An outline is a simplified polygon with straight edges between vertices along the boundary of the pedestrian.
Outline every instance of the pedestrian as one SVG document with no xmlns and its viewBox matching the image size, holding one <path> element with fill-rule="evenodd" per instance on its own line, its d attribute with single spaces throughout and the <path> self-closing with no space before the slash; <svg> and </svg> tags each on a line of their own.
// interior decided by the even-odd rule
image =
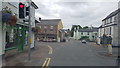
<svg viewBox="0 0 120 68">
<path fill-rule="evenodd" d="M 107 35 L 105 34 L 103 34 L 102 41 L 102 45 L 105 47 L 107 47 Z"/>
</svg>

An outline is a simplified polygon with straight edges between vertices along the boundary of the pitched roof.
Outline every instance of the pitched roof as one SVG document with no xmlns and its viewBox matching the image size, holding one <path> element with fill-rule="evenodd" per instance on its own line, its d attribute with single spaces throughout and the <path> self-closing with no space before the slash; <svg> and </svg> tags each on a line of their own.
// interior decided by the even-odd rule
<svg viewBox="0 0 120 68">
<path fill-rule="evenodd" d="M 61 32 L 65 32 L 66 30 L 66 32 L 70 30 L 67 29 L 60 29 Z"/>
<path fill-rule="evenodd" d="M 104 19 L 102 21 L 106 20 L 107 19 L 112 17 L 113 16 L 114 16 L 120 12 L 120 8 L 111 13 Z"/>
<path fill-rule="evenodd" d="M 42 19 L 40 25 L 58 25 L 59 21 L 61 21 L 61 19 L 44 19 L 43 21 Z"/>
<path fill-rule="evenodd" d="M 97 32 L 98 30 L 98 28 L 95 28 L 91 29 L 79 29 L 78 32 Z"/>
<path fill-rule="evenodd" d="M 78 32 L 93 32 L 93 30 L 91 29 L 79 29 Z"/>
</svg>

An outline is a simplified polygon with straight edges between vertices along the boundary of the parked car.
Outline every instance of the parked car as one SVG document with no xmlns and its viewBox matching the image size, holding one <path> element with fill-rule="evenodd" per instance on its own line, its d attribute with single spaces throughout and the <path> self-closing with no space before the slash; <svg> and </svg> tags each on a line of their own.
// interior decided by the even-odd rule
<svg viewBox="0 0 120 68">
<path fill-rule="evenodd" d="M 86 40 L 83 40 L 80 42 L 85 43 L 86 43 Z"/>
</svg>

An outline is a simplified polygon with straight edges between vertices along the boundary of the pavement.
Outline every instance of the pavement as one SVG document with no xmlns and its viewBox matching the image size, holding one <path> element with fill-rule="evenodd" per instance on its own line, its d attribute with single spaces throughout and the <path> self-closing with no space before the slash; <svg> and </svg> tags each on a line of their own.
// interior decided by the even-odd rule
<svg viewBox="0 0 120 68">
<path fill-rule="evenodd" d="M 22 52 L 20 52 L 20 53 L 15 50 L 13 50 L 6 52 L 5 57 L 5 66 L 41 66 L 45 59 L 48 54 L 49 50 L 50 49 L 46 46 L 41 45 L 38 41 L 36 44 L 36 45 L 35 49 L 31 50 L 31 59 L 29 62 L 28 57 L 28 50 L 27 46 L 26 49 Z"/>
<path fill-rule="evenodd" d="M 27 49 L 23 52 L 19 53 L 14 50 L 10 52 L 11 51 L 7 52 L 6 51 L 5 60 L 6 66 L 44 66 L 42 67 L 49 66 L 116 66 L 117 53 L 117 49 L 115 48 L 113 48 L 113 55 L 107 55 L 107 48 L 105 48 L 101 46 L 94 44 L 96 43 L 90 42 L 92 43 L 86 42 L 88 43 L 84 44 L 77 40 L 71 40 L 67 42 L 37 42 L 36 45 L 36 49 L 34 50 L 32 50 L 31 57 L 31 61 L 28 61 L 28 49 L 26 48 Z"/>
</svg>

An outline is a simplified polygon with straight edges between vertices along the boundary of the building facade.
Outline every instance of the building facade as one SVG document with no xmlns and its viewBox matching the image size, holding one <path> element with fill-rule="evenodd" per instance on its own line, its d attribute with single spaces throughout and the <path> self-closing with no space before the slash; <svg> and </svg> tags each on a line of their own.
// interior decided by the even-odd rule
<svg viewBox="0 0 120 68">
<path fill-rule="evenodd" d="M 70 35 L 70 30 L 68 29 L 63 29 L 59 30 L 60 32 L 60 41 L 62 42 L 69 41 Z"/>
<path fill-rule="evenodd" d="M 101 40 L 99 39 L 104 35 L 102 34 L 108 35 L 112 37 L 112 45 L 114 46 L 118 46 L 118 23 L 119 25 L 118 19 L 119 19 L 118 15 L 120 11 L 120 9 L 117 9 L 117 10 L 109 14 L 106 18 L 102 20 L 102 24 L 99 28 L 99 36 L 98 43 L 99 45 Z"/>
<path fill-rule="evenodd" d="M 2 48 L 3 50 L 2 45 L 2 15 L 0 15 L 0 59 L 0 61 L 2 57 L 1 56 L 3 54 L 2 51 L 3 51 Z M 2 2 L 0 2 L 0 11 L 2 11 L 2 7 L 1 9 L 2 5 Z"/>
<path fill-rule="evenodd" d="M 120 46 L 120 13 L 118 13 L 118 46 Z M 118 4 L 118 5 L 120 9 L 120 0 Z"/>
<path fill-rule="evenodd" d="M 54 39 L 56 41 L 60 41 L 60 35 L 59 30 L 62 29 L 63 29 L 63 25 L 61 19 L 48 19 L 44 20 L 41 20 L 41 22 L 37 24 L 36 23 L 37 27 L 39 24 L 40 29 L 39 32 L 39 36 L 40 40 L 47 41 L 52 41 Z"/>
<path fill-rule="evenodd" d="M 74 39 L 78 40 L 82 40 L 84 38 L 82 37 L 87 37 L 89 41 L 95 41 L 96 43 L 98 34 L 98 28 L 92 27 L 93 28 L 81 29 L 76 30 L 75 28 L 74 35 Z"/>
<path fill-rule="evenodd" d="M 18 19 L 15 25 L 11 26 L 8 27 L 4 22 L 4 25 L 1 27 L 0 28 L 3 28 L 1 29 L 0 30 L 0 34 L 1 32 L 3 33 L 1 34 L 0 35 L 1 35 L 2 35 L 2 46 L 4 47 L 2 47 L 3 51 L 2 49 L 2 54 L 6 54 L 4 52 L 9 50 L 16 49 L 20 52 L 24 50 L 24 46 L 28 44 L 26 44 L 28 33 L 28 28 L 29 30 L 28 23 L 29 22 L 24 22 L 23 19 L 19 19 L 19 2 L 2 2 L 2 8 L 6 8 L 6 7 L 11 9 L 12 13 L 16 16 L 17 16 L 17 20 Z M 31 4 L 30 7 L 31 5 L 30 12 L 31 10 L 30 17 L 31 15 L 30 19 L 31 17 L 31 22 L 30 22 L 33 28 L 34 26 L 35 28 L 35 9 L 39 8 L 35 5 L 35 3 L 31 1 L 30 0 Z M 35 47 L 34 46 L 34 33 L 31 34 L 32 40 L 31 48 Z M 27 1 L 22 3 L 25 3 L 23 4 L 27 3 Z M 0 36 L 0 39 L 1 37 L 1 36 Z"/>
</svg>

